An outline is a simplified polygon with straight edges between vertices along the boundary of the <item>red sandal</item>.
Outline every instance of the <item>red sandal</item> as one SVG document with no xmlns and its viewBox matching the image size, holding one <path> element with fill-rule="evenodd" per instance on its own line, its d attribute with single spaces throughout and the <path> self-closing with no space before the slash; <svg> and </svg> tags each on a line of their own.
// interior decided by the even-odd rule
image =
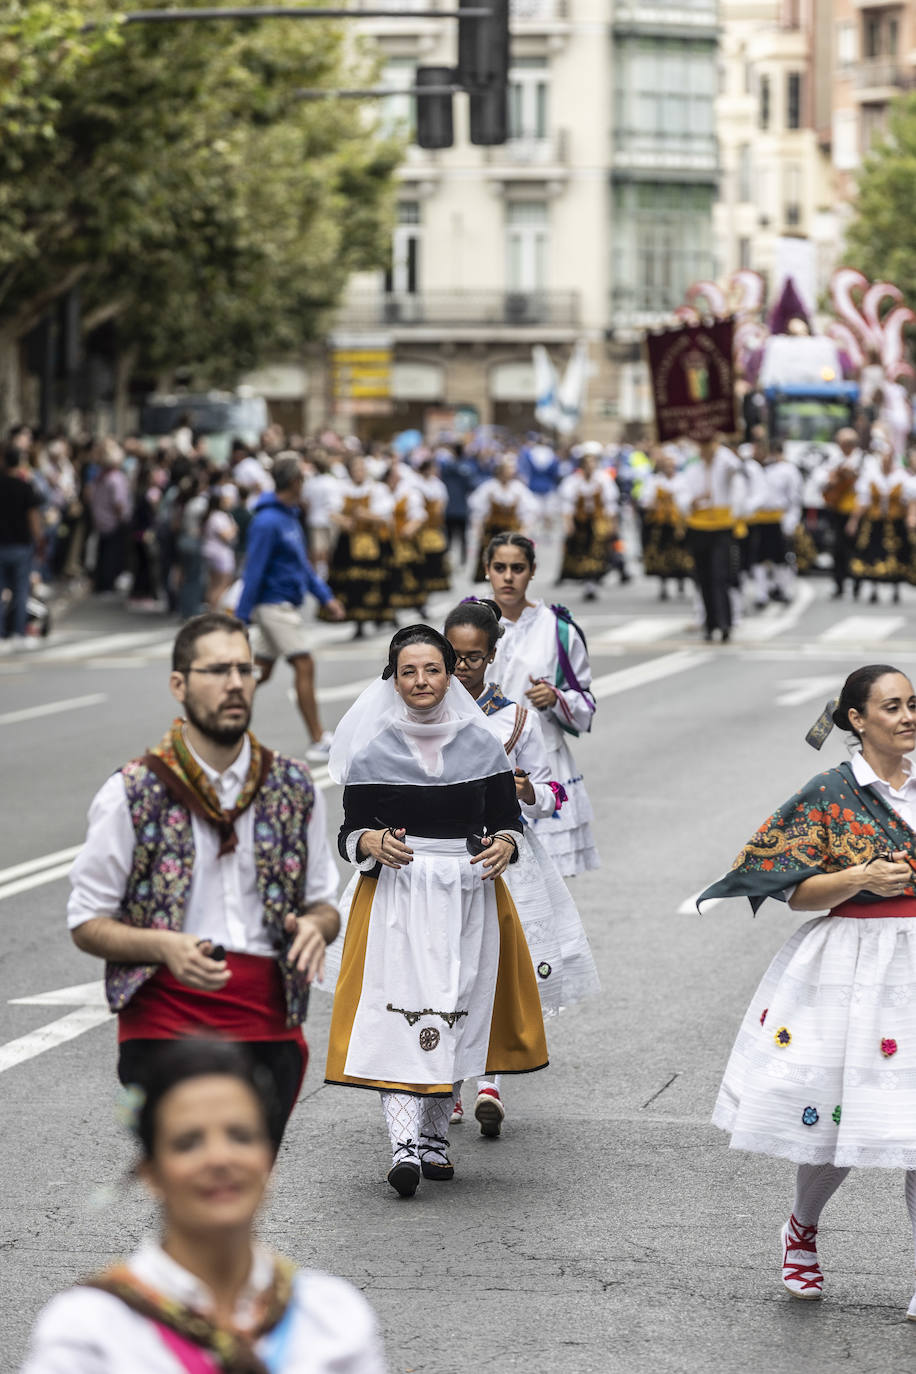
<svg viewBox="0 0 916 1374">
<path fill-rule="evenodd" d="M 817 1258 L 816 1239 L 817 1227 L 801 1225 L 793 1214 L 781 1230 L 781 1241 L 783 1249 L 782 1280 L 784 1286 L 796 1298 L 808 1300 L 822 1298 L 824 1277 Z"/>
</svg>

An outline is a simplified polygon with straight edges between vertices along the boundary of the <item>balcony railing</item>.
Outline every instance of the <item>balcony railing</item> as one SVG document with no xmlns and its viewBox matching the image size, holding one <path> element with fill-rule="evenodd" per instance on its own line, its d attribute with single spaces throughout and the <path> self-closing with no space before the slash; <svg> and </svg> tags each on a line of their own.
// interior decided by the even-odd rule
<svg viewBox="0 0 916 1374">
<path fill-rule="evenodd" d="M 549 326 L 577 329 L 580 318 L 579 293 L 572 291 L 472 291 L 432 290 L 414 294 L 361 293 L 352 295 L 335 314 L 335 328 L 352 329 L 367 329 L 415 327 L 436 328 L 473 328 Z"/>
<path fill-rule="evenodd" d="M 569 159 L 569 130 L 562 129 L 554 131 L 543 137 L 528 135 L 509 139 L 505 144 L 485 147 L 485 161 L 490 165 L 522 167 L 566 166 Z"/>
<path fill-rule="evenodd" d="M 908 72 L 893 59 L 879 58 L 861 61 L 853 68 L 854 85 L 857 90 L 891 88 L 904 88 L 910 84 Z"/>
<path fill-rule="evenodd" d="M 638 31 L 660 29 L 672 29 L 689 31 L 715 31 L 719 25 L 717 5 L 706 0 L 684 0 L 680 3 L 674 3 L 670 0 L 616 0 L 613 11 L 613 24 L 615 29 L 621 31 L 631 30 Z"/>
<path fill-rule="evenodd" d="M 718 170 L 718 143 L 715 135 L 660 133 L 648 133 L 637 129 L 617 128 L 614 135 L 614 170 L 649 170 L 678 171 L 690 174 L 716 174 Z"/>
<path fill-rule="evenodd" d="M 550 21 L 565 20 L 568 14 L 568 7 L 567 0 L 510 0 L 510 17 L 513 21 L 524 22 Z"/>
</svg>

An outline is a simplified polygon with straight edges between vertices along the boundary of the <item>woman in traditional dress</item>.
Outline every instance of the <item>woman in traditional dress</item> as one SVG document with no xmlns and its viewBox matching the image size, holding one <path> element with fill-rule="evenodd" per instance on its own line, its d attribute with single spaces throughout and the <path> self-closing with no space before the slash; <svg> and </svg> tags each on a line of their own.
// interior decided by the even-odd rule
<svg viewBox="0 0 916 1374">
<path fill-rule="evenodd" d="M 498 683 L 485 681 L 503 631 L 499 606 L 494 601 L 470 598 L 451 610 L 445 622 L 445 634 L 456 653 L 455 673 L 499 735 L 514 771 L 516 791 L 525 824 L 519 848 L 519 862 L 506 871 L 506 881 L 520 918 L 536 973 L 543 1011 L 549 1016 L 600 990 L 599 978 L 579 913 L 560 874 L 529 822 L 554 815 L 563 806 L 564 792 L 552 779 L 537 713 L 508 699 Z M 474 1114 L 484 1136 L 498 1137 L 505 1114 L 499 1075 L 478 1080 Z M 459 1084 L 451 1121 L 464 1119 Z"/>
<path fill-rule="evenodd" d="M 454 1083 L 472 1075 L 533 1071 L 547 1064 L 547 1051 L 536 978 L 516 911 L 501 875 L 517 858 L 521 825 L 515 782 L 503 747 L 454 673 L 455 654 L 447 640 L 433 628 L 419 624 L 399 631 L 392 639 L 385 673 L 360 696 L 336 730 L 328 766 L 333 779 L 344 785 L 344 818 L 339 837 L 340 854 L 362 870 L 349 915 L 330 1028 L 326 1081 L 379 1090 L 393 1150 L 388 1182 L 402 1196 L 412 1196 L 421 1178 L 446 1181 L 454 1175 L 447 1139 Z"/>
<path fill-rule="evenodd" d="M 610 567 L 620 504 L 619 491 L 615 480 L 607 473 L 598 471 L 596 456 L 589 451 L 582 456 L 578 469 L 560 483 L 559 497 L 565 532 L 564 551 L 557 584 L 567 580 L 583 582 L 585 600 L 595 600 L 598 586 Z"/>
<path fill-rule="evenodd" d="M 534 542 L 518 533 L 503 532 L 493 538 L 485 551 L 485 565 L 493 596 L 501 611 L 505 633 L 497 647 L 492 674 L 509 700 L 537 709 L 547 752 L 550 777 L 561 785 L 568 797 L 561 810 L 530 822 L 560 872 L 566 877 L 600 866 L 591 828 L 593 814 L 582 776 L 575 763 L 567 740 L 590 731 L 596 705 L 590 689 L 591 673 L 585 638 L 565 607 L 528 600 L 528 587 L 536 572 Z"/>
<path fill-rule="evenodd" d="M 238 1044 L 194 1039 L 171 1042 L 159 1057 L 145 1098 L 134 1089 L 133 1122 L 142 1155 L 136 1172 L 159 1202 L 161 1241 L 146 1240 L 131 1257 L 54 1298 L 38 1318 L 22 1374 L 273 1374 L 384 1374 L 385 1363 L 374 1313 L 360 1293 L 345 1281 L 313 1270 L 303 1270 L 257 1243 L 255 1226 L 273 1163 L 272 1128 L 276 1108 L 267 1083 Z"/>
<path fill-rule="evenodd" d="M 538 516 L 537 505 L 529 490 L 517 476 L 517 463 L 514 454 L 505 454 L 497 463 L 494 476 L 484 482 L 473 491 L 469 499 L 469 508 L 474 526 L 477 554 L 473 582 L 485 581 L 486 575 L 484 554 L 488 544 L 496 534 L 503 531 L 524 532 L 534 529 Z"/>
<path fill-rule="evenodd" d="M 659 600 L 669 600 L 668 580 L 676 579 L 678 594 L 682 594 L 685 580 L 693 575 L 693 561 L 687 549 L 685 534 L 686 524 L 677 504 L 676 495 L 677 461 L 668 450 L 658 446 L 653 452 L 654 468 L 642 484 L 639 496 L 642 520 L 643 569 L 645 574 L 659 578 Z"/>
<path fill-rule="evenodd" d="M 347 478 L 340 481 L 331 508 L 331 519 L 339 533 L 330 564 L 329 581 L 335 596 L 346 609 L 347 619 L 355 623 L 354 639 L 362 637 L 366 623 L 373 621 L 379 624 L 395 619 L 390 603 L 390 559 L 383 557 L 383 544 L 388 545 L 394 503 L 391 492 L 386 485 L 369 477 L 365 458 L 358 454 L 349 460 Z"/>
<path fill-rule="evenodd" d="M 430 456 L 419 465 L 416 485 L 424 504 L 424 522 L 418 536 L 418 544 L 424 560 L 418 573 L 424 598 L 436 592 L 448 591 L 451 585 L 448 554 L 448 536 L 446 526 L 446 512 L 449 496 L 447 487 L 436 471 L 436 460 Z"/>
<path fill-rule="evenodd" d="M 879 583 L 892 584 L 894 604 L 900 601 L 900 583 L 910 578 L 913 560 L 912 529 L 916 483 L 897 459 L 890 443 L 881 434 L 874 434 L 871 443 L 876 456 L 864 465 L 855 489 L 856 505 L 848 524 L 848 533 L 853 540 L 853 551 L 848 565 L 855 580 L 871 580 L 871 603 L 879 602 Z"/>
<path fill-rule="evenodd" d="M 413 608 L 421 615 L 425 614 L 423 589 L 420 576 L 423 563 L 423 555 L 419 545 L 418 537 L 425 521 L 425 503 L 412 474 L 408 475 L 397 458 L 393 457 L 384 478 L 385 484 L 391 493 L 393 508 L 389 524 L 391 577 L 389 599 L 390 604 L 395 610 Z"/>
<path fill-rule="evenodd" d="M 887 664 L 856 669 L 807 738 L 818 749 L 834 724 L 852 736 L 858 749 L 851 759 L 816 776 L 775 812 L 740 853 L 730 873 L 697 900 L 746 895 L 755 912 L 767 896 L 787 901 L 794 911 L 825 912 L 802 925 L 775 956 L 747 1012 L 727 1066 L 713 1117 L 714 1123 L 731 1133 L 731 1147 L 792 1159 L 798 1166 L 794 1207 L 782 1230 L 782 1283 L 797 1298 L 820 1299 L 825 1284 L 815 1242 L 822 1209 L 853 1166 L 905 1169 L 905 1195 L 916 1239 L 916 781 L 909 756 L 916 745 L 916 695 L 907 677 Z M 916 1296 L 906 1315 L 916 1321 Z"/>
</svg>

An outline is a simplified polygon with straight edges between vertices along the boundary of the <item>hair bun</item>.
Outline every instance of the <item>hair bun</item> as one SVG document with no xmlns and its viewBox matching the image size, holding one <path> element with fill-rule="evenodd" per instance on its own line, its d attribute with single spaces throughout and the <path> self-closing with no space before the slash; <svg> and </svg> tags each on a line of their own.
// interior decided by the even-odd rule
<svg viewBox="0 0 916 1374">
<path fill-rule="evenodd" d="M 478 604 L 485 606 L 491 611 L 497 621 L 502 620 L 502 612 L 500 606 L 495 600 L 488 598 L 477 598 Z"/>
</svg>

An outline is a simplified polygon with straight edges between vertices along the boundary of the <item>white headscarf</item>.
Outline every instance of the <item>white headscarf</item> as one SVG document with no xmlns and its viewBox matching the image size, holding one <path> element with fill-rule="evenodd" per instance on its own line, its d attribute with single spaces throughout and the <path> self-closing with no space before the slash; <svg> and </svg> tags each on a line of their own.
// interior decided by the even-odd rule
<svg viewBox="0 0 916 1374">
<path fill-rule="evenodd" d="M 442 701 L 428 711 L 419 712 L 407 706 L 396 690 L 392 678 L 379 678 L 363 691 L 336 728 L 327 766 L 332 780 L 345 785 L 349 782 L 389 784 L 419 780 L 398 776 L 403 770 L 403 757 L 398 760 L 390 740 L 402 736 L 422 778 L 432 783 L 449 784 L 487 777 L 508 767 L 504 751 L 500 759 L 499 745 L 478 705 L 454 675 Z M 446 760 L 443 752 L 459 732 L 464 732 L 460 756 Z M 388 743 L 379 738 L 391 729 L 392 735 Z"/>
</svg>

